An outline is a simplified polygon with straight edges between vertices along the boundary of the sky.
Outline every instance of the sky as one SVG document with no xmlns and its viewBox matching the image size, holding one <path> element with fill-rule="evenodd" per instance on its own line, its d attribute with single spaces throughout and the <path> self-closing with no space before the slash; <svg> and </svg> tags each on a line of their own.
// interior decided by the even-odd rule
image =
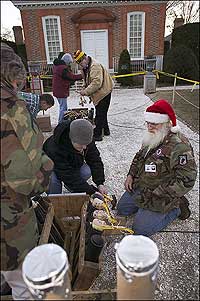
<svg viewBox="0 0 200 301">
<path fill-rule="evenodd" d="M 1 32 L 3 32 L 3 28 L 8 29 L 11 31 L 13 26 L 22 26 L 21 16 L 20 13 L 19 9 L 16 8 L 11 1 L 9 1 L 1 0 Z"/>
</svg>

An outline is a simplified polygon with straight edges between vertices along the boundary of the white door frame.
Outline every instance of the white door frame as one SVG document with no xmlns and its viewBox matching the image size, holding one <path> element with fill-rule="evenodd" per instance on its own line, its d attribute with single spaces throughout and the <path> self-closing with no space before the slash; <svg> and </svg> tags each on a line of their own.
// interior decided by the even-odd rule
<svg viewBox="0 0 200 301">
<path fill-rule="evenodd" d="M 106 45 L 104 45 L 106 58 L 105 60 L 107 64 L 107 66 L 105 66 L 108 70 L 109 68 L 109 56 L 108 41 L 108 29 L 101 29 L 99 30 L 81 30 L 81 46 L 83 51 L 84 51 L 83 44 L 84 44 L 83 35 L 84 32 L 105 32 L 106 34 Z"/>
</svg>

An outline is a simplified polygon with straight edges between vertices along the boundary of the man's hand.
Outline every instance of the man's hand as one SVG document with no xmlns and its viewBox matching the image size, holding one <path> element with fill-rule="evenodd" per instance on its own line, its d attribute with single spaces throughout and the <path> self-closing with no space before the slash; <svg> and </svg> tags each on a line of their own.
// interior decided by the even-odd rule
<svg viewBox="0 0 200 301">
<path fill-rule="evenodd" d="M 107 188 L 103 185 L 102 184 L 98 186 L 98 189 L 101 194 L 107 194 Z"/>
<path fill-rule="evenodd" d="M 87 95 L 86 94 L 84 89 L 80 91 L 80 95 L 83 96 Z"/>
<path fill-rule="evenodd" d="M 128 192 L 132 192 L 133 186 L 133 179 L 131 175 L 128 175 L 126 179 L 124 184 L 125 188 Z"/>
</svg>

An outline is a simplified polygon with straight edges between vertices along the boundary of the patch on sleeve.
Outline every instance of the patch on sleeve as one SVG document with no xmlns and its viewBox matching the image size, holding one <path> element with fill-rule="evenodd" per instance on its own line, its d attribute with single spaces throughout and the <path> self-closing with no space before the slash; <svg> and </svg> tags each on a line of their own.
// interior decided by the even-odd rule
<svg viewBox="0 0 200 301">
<path fill-rule="evenodd" d="M 179 163 L 180 165 L 184 165 L 187 164 L 188 160 L 187 159 L 187 155 L 180 155 L 179 158 Z"/>
</svg>

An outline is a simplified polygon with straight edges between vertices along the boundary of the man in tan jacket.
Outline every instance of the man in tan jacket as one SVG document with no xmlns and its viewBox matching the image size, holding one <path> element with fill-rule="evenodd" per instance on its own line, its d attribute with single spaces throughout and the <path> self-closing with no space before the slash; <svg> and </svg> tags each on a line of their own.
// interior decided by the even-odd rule
<svg viewBox="0 0 200 301">
<path fill-rule="evenodd" d="M 81 90 L 80 94 L 83 96 L 88 96 L 94 104 L 96 110 L 95 121 L 94 137 L 95 141 L 102 141 L 102 134 L 106 135 L 106 136 L 110 135 L 110 131 L 108 125 L 107 114 L 110 104 L 111 94 L 114 84 L 112 79 L 110 75 L 103 65 L 99 63 L 93 58 L 87 55 L 83 51 L 77 50 L 74 54 L 74 58 L 76 62 L 81 68 L 84 81 L 84 89 Z"/>
</svg>

